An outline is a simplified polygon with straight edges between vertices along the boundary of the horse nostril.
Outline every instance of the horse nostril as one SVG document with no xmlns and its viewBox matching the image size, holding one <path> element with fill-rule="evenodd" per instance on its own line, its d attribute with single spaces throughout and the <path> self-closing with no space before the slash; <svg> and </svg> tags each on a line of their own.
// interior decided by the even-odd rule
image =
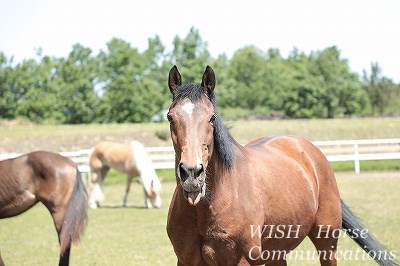
<svg viewBox="0 0 400 266">
<path fill-rule="evenodd" d="M 204 171 L 204 169 L 203 164 L 195 165 L 197 166 L 188 168 L 185 164 L 181 163 L 179 165 L 180 180 L 181 178 L 182 182 L 184 182 L 190 177 L 194 178 L 195 179 L 201 175 Z"/>
<path fill-rule="evenodd" d="M 189 169 L 182 163 L 179 164 L 180 178 L 182 181 L 183 182 L 189 177 L 190 173 Z"/>
</svg>

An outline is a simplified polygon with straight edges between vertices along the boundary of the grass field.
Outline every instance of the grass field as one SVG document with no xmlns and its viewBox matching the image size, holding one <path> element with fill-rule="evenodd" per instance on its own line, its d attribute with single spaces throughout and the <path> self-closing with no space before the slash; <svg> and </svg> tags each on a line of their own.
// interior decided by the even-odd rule
<svg viewBox="0 0 400 266">
<path fill-rule="evenodd" d="M 139 140 L 147 146 L 171 146 L 168 123 L 119 124 L 60 125 L 37 125 L 24 122 L 0 120 L 0 153 L 23 153 L 35 150 L 62 151 L 72 151 L 91 148 L 100 141 L 105 140 L 127 143 L 134 139 Z M 246 143 L 260 136 L 275 135 L 297 135 L 312 140 L 368 139 L 375 138 L 400 138 L 400 118 L 348 118 L 346 119 L 331 119 L 293 120 L 251 121 L 240 120 L 226 123 L 232 126 L 232 135 L 241 143 Z M 382 161 L 361 161 L 361 170 L 400 170 L 400 164 L 398 160 L 386 160 Z M 350 171 L 354 169 L 354 162 L 339 162 L 331 164 L 336 171 Z"/>
<path fill-rule="evenodd" d="M 113 171 L 106 180 L 105 189 L 106 196 L 105 208 L 89 211 L 89 224 L 81 244 L 72 248 L 71 265 L 176 265 L 176 259 L 165 230 L 168 207 L 174 187 L 172 170 L 157 171 L 163 182 L 163 207 L 158 210 L 143 209 L 142 189 L 137 182 L 133 185 L 127 208 L 121 208 L 125 178 Z M 167 123 L 153 124 L 63 125 L 37 125 L 6 121 L 0 121 L 0 153 L 27 152 L 35 150 L 70 151 L 89 148 L 101 140 L 108 140 L 126 142 L 136 139 L 148 146 L 164 146 L 171 145 Z M 338 172 L 338 181 L 342 197 L 359 215 L 373 232 L 388 246 L 400 253 L 400 245 L 398 240 L 400 236 L 400 171 L 363 172 L 366 168 L 376 169 L 377 163 L 371 162 L 361 166 L 362 172 L 359 176 L 349 172 Z M 307 120 L 251 121 L 239 121 L 232 123 L 232 134 L 240 143 L 245 143 L 257 137 L 274 134 L 300 135 L 311 140 L 363 139 L 370 138 L 391 138 L 400 137 L 400 118 L 362 118 L 357 119 Z M 38 204 L 34 208 L 18 217 L 0 220 L 0 250 L 7 265 L 57 265 L 59 249 L 56 234 L 50 215 L 42 205 Z M 399 169 L 399 161 L 382 161 L 377 169 Z M 356 245 L 347 238 L 340 241 L 340 250 L 356 250 Z M 338 265 L 376 265 L 371 261 L 340 261 Z M 333 164 L 336 170 L 353 170 L 353 163 Z M 293 261 L 288 265 L 319 265 L 316 261 Z M 305 251 L 314 249 L 308 240 L 298 248 Z"/>
<path fill-rule="evenodd" d="M 105 188 L 106 198 L 104 208 L 89 211 L 89 224 L 81 243 L 72 248 L 71 265 L 176 265 L 176 259 L 165 230 L 168 207 L 175 184 L 174 182 L 163 182 L 163 189 L 162 193 L 163 205 L 161 209 L 148 210 L 143 208 L 142 190 L 138 183 L 133 184 L 127 208 L 120 208 L 124 187 L 124 177 L 114 174 L 106 183 Z M 399 172 L 372 172 L 357 174 L 342 172 L 337 175 L 338 182 L 342 197 L 355 212 L 360 216 L 371 231 L 392 250 L 400 251 L 399 233 L 400 229 L 400 177 Z M 57 265 L 59 249 L 56 234 L 49 214 L 43 206 L 39 204 L 31 210 L 15 218 L 4 219 L 0 221 L 0 247 L 3 258 L 8 265 Z M 349 238 L 341 239 L 338 249 L 356 251 L 357 247 Z M 338 265 L 376 265 L 372 261 L 340 261 Z M 315 261 L 296 261 L 289 262 L 289 265 L 320 265 Z M 305 251 L 314 249 L 309 241 L 305 241 L 299 248 Z"/>
<path fill-rule="evenodd" d="M 0 153 L 23 152 L 28 152 L 33 150 L 42 149 L 53 151 L 70 151 L 90 148 L 103 139 L 121 142 L 129 142 L 133 139 L 141 141 L 147 146 L 171 146 L 168 123 L 117 124 L 61 125 L 42 125 L 22 124 L 0 121 Z M 240 121 L 226 123 L 232 126 L 232 135 L 241 143 L 246 143 L 261 136 L 282 134 L 302 136 L 310 140 L 368 139 L 373 138 L 393 138 L 400 137 L 400 118 L 352 118 L 347 119 L 336 119 L 322 120 L 318 119 L 306 120 Z"/>
</svg>

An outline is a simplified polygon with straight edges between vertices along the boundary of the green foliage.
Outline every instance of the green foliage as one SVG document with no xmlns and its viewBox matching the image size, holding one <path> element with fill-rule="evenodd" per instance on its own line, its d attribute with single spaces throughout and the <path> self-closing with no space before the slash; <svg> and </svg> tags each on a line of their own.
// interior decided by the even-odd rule
<svg viewBox="0 0 400 266">
<path fill-rule="evenodd" d="M 171 63 L 176 64 L 180 70 L 182 75 L 186 82 L 201 83 L 201 75 L 204 71 L 205 66 L 210 63 L 209 62 L 211 58 L 209 52 L 207 49 L 207 43 L 203 42 L 203 41 L 198 30 L 194 28 L 191 28 L 187 36 L 183 40 L 177 35 L 173 41 L 173 50 L 171 56 Z"/>
<path fill-rule="evenodd" d="M 386 77 L 383 77 L 381 73 L 383 71 L 377 62 L 371 64 L 371 68 L 369 76 L 364 69 L 363 78 L 363 87 L 368 95 L 371 102 L 372 110 L 372 114 L 378 114 L 382 115 L 387 107 L 395 105 L 399 106 L 400 102 L 399 100 L 400 92 L 400 84 L 394 84 L 392 80 Z M 400 110 L 399 107 L 395 112 Z"/>
<path fill-rule="evenodd" d="M 10 62 L 3 53 L 0 52 L 0 117 L 10 119 L 15 117 L 15 104 L 17 101 L 16 97 L 18 94 L 15 88 L 14 84 L 15 76 L 15 72 L 12 67 Z"/>
<path fill-rule="evenodd" d="M 306 54 L 295 48 L 285 59 L 277 48 L 265 51 L 253 46 L 247 46 L 237 50 L 230 59 L 224 54 L 212 59 L 205 42 L 197 29 L 191 28 L 184 38 L 176 36 L 171 51 L 167 51 L 159 36 L 148 39 L 148 49 L 141 51 L 122 39 L 114 38 L 107 43 L 107 47 L 96 55 L 88 48 L 76 43 L 66 58 L 54 58 L 41 55 L 40 49 L 35 59 L 28 59 L 15 65 L 0 51 L 0 118 L 5 119 L 26 118 L 33 122 L 63 124 L 147 122 L 151 120 L 152 116 L 169 106 L 171 97 L 167 84 L 167 74 L 172 65 L 176 64 L 182 73 L 183 81 L 199 83 L 206 65 L 211 65 L 217 74 L 217 88 L 216 93 L 221 112 L 233 119 L 244 117 L 266 117 L 278 114 L 293 118 L 329 118 L 369 114 L 400 113 L 400 85 L 381 75 L 381 69 L 377 63 L 371 64 L 371 73 L 364 72 L 362 80 L 349 67 L 347 60 L 342 58 L 339 49 L 335 46 Z"/>
</svg>

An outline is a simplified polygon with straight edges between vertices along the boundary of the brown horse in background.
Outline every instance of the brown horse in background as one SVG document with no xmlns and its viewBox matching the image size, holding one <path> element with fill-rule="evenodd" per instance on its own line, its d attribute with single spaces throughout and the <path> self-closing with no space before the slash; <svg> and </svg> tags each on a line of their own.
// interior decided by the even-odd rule
<svg viewBox="0 0 400 266">
<path fill-rule="evenodd" d="M 69 159 L 58 154 L 44 151 L 37 151 L 31 153 L 25 154 L 16 158 L 0 161 L 0 218 L 6 218 L 18 215 L 26 211 L 37 203 L 42 202 L 50 212 L 52 216 L 58 236 L 60 247 L 60 254 L 59 265 L 69 265 L 69 260 L 71 243 L 79 241 L 87 222 L 87 193 L 80 174 L 75 163 Z"/>
<path fill-rule="evenodd" d="M 316 247 L 321 265 L 337 265 L 336 256 L 338 234 L 342 229 L 367 252 L 380 252 L 386 256 L 373 257 L 381 265 L 396 265 L 393 253 L 390 252 L 366 230 L 357 218 L 341 200 L 333 171 L 329 163 L 321 151 L 308 141 L 299 137 L 277 136 L 257 139 L 244 146 L 236 142 L 222 122 L 215 105 L 214 89 L 215 85 L 215 74 L 211 68 L 207 67 L 203 76 L 201 85 L 193 84 L 182 84 L 179 70 L 174 65 L 169 74 L 169 86 L 173 99 L 167 116 L 170 123 L 171 136 L 175 152 L 175 170 L 177 185 L 170 206 L 167 224 L 167 231 L 178 259 L 178 265 L 258 265 L 263 264 L 286 265 L 286 255 L 295 248 L 308 236 Z M 366 233 L 361 237 L 361 230 Z"/>
<path fill-rule="evenodd" d="M 127 175 L 127 180 L 125 192 L 123 199 L 123 206 L 126 207 L 128 195 L 133 178 L 139 176 L 144 192 L 144 201 L 147 208 L 161 208 L 161 199 L 160 195 L 161 187 L 161 183 L 157 175 L 151 159 L 141 143 L 135 140 L 127 144 L 104 141 L 96 144 L 91 153 L 89 161 L 91 171 L 89 205 L 92 208 L 96 208 L 100 205 L 104 198 L 103 188 L 102 184 L 108 172 L 112 168 Z"/>
</svg>

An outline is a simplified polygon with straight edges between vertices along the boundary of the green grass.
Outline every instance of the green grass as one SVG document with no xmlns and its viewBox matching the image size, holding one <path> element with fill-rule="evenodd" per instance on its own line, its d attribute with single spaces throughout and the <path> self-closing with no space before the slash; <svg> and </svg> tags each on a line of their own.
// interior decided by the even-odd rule
<svg viewBox="0 0 400 266">
<path fill-rule="evenodd" d="M 151 210 L 143 209 L 143 200 L 142 189 L 138 183 L 133 183 L 127 209 L 120 207 L 123 195 L 125 178 L 114 173 L 106 179 L 105 191 L 106 195 L 105 208 L 89 211 L 89 224 L 81 243 L 72 248 L 71 265 L 176 265 L 176 259 L 165 230 L 168 208 L 172 193 L 175 186 L 175 182 L 163 182 L 162 198 L 163 204 L 161 209 Z M 337 177 L 342 199 L 359 215 L 370 230 L 384 243 L 393 250 L 400 252 L 399 232 L 400 208 L 400 176 L 398 172 L 370 172 L 357 175 L 350 172 L 337 173 Z M 58 261 L 58 254 L 59 250 L 56 234 L 50 215 L 42 205 L 39 204 L 27 212 L 14 218 L 0 220 L 0 248 L 6 265 L 56 265 Z M 356 244 L 347 238 L 340 241 L 339 249 L 356 251 Z M 367 261 L 340 261 L 338 265 L 376 265 L 375 263 Z M 320 265 L 317 261 L 290 261 L 288 265 Z M 314 250 L 309 241 L 305 241 L 299 248 L 303 250 Z"/>
<path fill-rule="evenodd" d="M 141 141 L 147 146 L 171 146 L 168 123 L 117 124 L 62 125 L 38 125 L 27 123 L 5 123 L 0 121 L 0 153 L 22 153 L 37 150 L 62 151 L 71 151 L 90 148 L 100 141 L 107 140 L 127 143 L 134 139 Z M 261 136 L 285 134 L 302 136 L 310 140 L 368 139 L 375 138 L 400 138 L 400 118 L 349 118 L 346 119 L 279 120 L 265 121 L 244 121 L 226 122 L 232 126 L 232 135 L 241 143 L 246 143 Z M 398 170 L 400 166 L 398 160 L 386 161 L 361 161 L 361 171 L 372 170 Z M 350 171 L 354 169 L 353 162 L 340 162 L 331 164 L 336 171 Z M 160 176 L 166 176 L 168 181 L 171 175 L 168 169 L 167 174 L 161 173 Z"/>
<path fill-rule="evenodd" d="M 361 172 L 366 171 L 381 171 L 400 170 L 400 161 L 398 160 L 372 160 L 370 161 L 360 161 L 360 170 Z M 335 172 L 344 171 L 354 171 L 354 161 L 346 161 L 344 162 L 331 162 L 331 165 Z"/>
<path fill-rule="evenodd" d="M 68 151 L 91 148 L 101 140 L 108 140 L 122 142 L 129 142 L 133 139 L 139 140 L 147 146 L 171 146 L 168 123 L 118 124 L 64 125 L 43 125 L 0 123 L 0 153 L 25 152 L 41 149 L 53 151 Z M 347 119 L 333 119 L 325 120 L 321 119 L 303 120 L 244 121 L 226 122 L 232 126 L 232 135 L 241 143 L 245 143 L 262 136 L 282 134 L 302 136 L 310 140 L 368 139 L 373 138 L 395 138 L 400 136 L 400 118 L 351 118 Z"/>
</svg>

